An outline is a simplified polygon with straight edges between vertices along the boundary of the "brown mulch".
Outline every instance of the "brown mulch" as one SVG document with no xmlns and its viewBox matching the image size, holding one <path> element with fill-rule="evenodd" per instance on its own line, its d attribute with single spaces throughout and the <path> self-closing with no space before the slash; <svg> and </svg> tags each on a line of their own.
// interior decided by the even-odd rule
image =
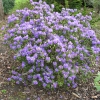
<svg viewBox="0 0 100 100">
<path fill-rule="evenodd" d="M 86 83 L 84 83 L 80 81 L 78 85 L 75 89 L 71 89 L 67 91 L 66 89 L 62 88 L 57 89 L 53 91 L 49 90 L 46 90 L 41 87 L 35 86 L 36 85 L 32 86 L 31 85 L 29 86 L 25 86 L 22 84 L 18 85 L 13 83 L 8 82 L 7 79 L 8 78 L 11 76 L 9 72 L 12 68 L 13 66 L 17 66 L 21 64 L 13 59 L 14 52 L 11 52 L 10 54 L 10 50 L 9 48 L 4 46 L 3 43 L 3 38 L 4 37 L 0 36 L 0 100 L 100 100 L 100 91 L 98 92 L 97 92 L 95 87 L 94 86 L 94 80 L 95 76 L 93 76 L 89 79 L 88 80 Z M 95 73 L 96 74 L 99 70 L 100 72 L 99 65 L 100 67 L 100 63 L 99 61 L 97 66 L 93 66 L 92 68 L 94 69 Z M 6 90 L 5 94 L 4 92 L 3 94 L 2 90 Z"/>
</svg>

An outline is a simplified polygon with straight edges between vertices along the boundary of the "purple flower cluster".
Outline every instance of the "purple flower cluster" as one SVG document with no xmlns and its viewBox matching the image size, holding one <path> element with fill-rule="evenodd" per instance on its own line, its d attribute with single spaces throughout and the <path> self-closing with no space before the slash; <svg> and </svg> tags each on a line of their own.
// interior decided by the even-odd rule
<svg viewBox="0 0 100 100">
<path fill-rule="evenodd" d="M 17 54 L 14 55 L 14 59 L 19 59 L 17 60 L 23 59 L 21 60 L 22 64 L 19 70 L 23 71 L 19 76 L 18 72 L 13 71 L 11 72 L 17 76 L 13 76 L 7 80 L 11 81 L 11 79 L 17 80 L 16 81 L 17 85 L 21 81 L 27 81 L 24 79 L 22 79 L 23 75 L 22 73 L 25 73 L 30 72 L 27 74 L 27 80 L 30 80 L 32 83 L 36 85 L 40 83 L 44 86 L 43 87 L 55 88 L 58 86 L 59 78 L 56 77 L 57 74 L 61 75 L 62 73 L 63 77 L 62 77 L 64 81 L 67 80 L 65 83 L 70 87 L 71 83 L 74 89 L 77 85 L 77 83 L 75 83 L 75 78 L 79 71 L 83 71 L 84 69 L 84 74 L 88 74 L 86 73 L 91 71 L 89 65 L 92 60 L 89 58 L 95 58 L 95 54 L 96 56 L 96 60 L 100 59 L 99 58 L 98 53 L 100 52 L 100 48 L 98 46 L 100 42 L 96 37 L 95 32 L 91 29 L 89 21 L 92 19 L 91 16 L 86 15 L 85 17 L 80 13 L 74 16 L 70 16 L 70 12 L 74 13 L 78 9 L 67 9 L 63 8 L 61 12 L 61 13 L 56 12 L 50 13 L 54 10 L 54 5 L 52 3 L 51 7 L 53 8 L 50 8 L 48 4 L 45 3 L 47 2 L 42 2 L 42 0 L 39 0 L 39 2 L 33 2 L 33 0 L 30 0 L 30 4 L 34 6 L 33 10 L 28 10 L 30 9 L 26 8 L 22 10 L 16 10 L 16 15 L 13 14 L 8 17 L 8 24 L 15 23 L 16 23 L 13 29 L 7 29 L 5 30 L 9 33 L 5 35 L 5 44 L 9 42 L 10 40 L 13 41 L 9 45 L 10 49 L 17 50 Z M 2 31 L 4 28 L 3 26 Z M 5 27 L 8 28 L 10 27 Z"/>
</svg>

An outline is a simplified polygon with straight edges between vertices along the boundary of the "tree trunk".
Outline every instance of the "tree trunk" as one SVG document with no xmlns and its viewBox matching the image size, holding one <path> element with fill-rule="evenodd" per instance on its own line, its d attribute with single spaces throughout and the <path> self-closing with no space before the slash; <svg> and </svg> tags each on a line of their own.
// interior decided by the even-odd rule
<svg viewBox="0 0 100 100">
<path fill-rule="evenodd" d="M 0 21 L 4 19 L 4 13 L 3 4 L 2 0 L 0 0 Z"/>
</svg>

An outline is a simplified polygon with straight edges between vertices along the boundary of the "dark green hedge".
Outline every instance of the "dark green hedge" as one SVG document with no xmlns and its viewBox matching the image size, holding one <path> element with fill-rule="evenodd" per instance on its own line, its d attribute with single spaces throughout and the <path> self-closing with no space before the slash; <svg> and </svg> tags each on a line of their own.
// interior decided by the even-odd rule
<svg viewBox="0 0 100 100">
<path fill-rule="evenodd" d="M 9 10 L 13 8 L 14 6 L 15 0 L 2 0 L 4 9 L 4 14 L 8 14 Z"/>
<path fill-rule="evenodd" d="M 82 5 L 84 1 L 85 0 L 68 0 L 69 8 L 73 9 L 78 8 L 76 9 L 81 9 Z"/>
</svg>

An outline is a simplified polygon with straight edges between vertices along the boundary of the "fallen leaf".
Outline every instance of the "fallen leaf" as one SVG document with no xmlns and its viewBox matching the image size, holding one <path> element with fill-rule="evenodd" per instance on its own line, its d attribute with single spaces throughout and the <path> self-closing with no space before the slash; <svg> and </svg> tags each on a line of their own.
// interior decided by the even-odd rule
<svg viewBox="0 0 100 100">
<path fill-rule="evenodd" d="M 6 67 L 9 69 L 10 69 L 10 67 Z"/>
<path fill-rule="evenodd" d="M 80 98 L 78 95 L 72 92 L 72 94 L 78 98 Z"/>
<path fill-rule="evenodd" d="M 96 99 L 98 97 L 96 96 L 92 96 L 93 99 Z"/>
</svg>

